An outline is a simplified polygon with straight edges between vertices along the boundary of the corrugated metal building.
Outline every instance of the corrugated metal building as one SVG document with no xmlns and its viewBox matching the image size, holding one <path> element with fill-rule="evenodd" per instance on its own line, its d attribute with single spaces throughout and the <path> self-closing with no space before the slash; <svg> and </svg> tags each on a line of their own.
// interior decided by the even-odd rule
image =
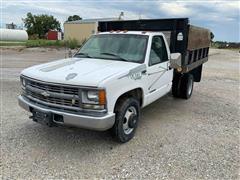
<svg viewBox="0 0 240 180">
<path fill-rule="evenodd" d="M 97 33 L 98 23 L 100 21 L 108 21 L 119 20 L 116 18 L 101 18 L 97 19 L 87 19 L 75 21 L 65 22 L 64 25 L 64 40 L 75 39 L 80 43 L 85 40 L 89 38 L 92 34 L 96 34 Z"/>
</svg>

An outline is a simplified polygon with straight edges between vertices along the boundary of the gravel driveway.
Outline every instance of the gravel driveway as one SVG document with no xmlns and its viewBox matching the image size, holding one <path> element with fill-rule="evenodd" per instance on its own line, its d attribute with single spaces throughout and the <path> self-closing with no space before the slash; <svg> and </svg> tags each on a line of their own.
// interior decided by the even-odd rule
<svg viewBox="0 0 240 180">
<path fill-rule="evenodd" d="M 33 122 L 27 118 L 30 114 L 20 108 L 17 103 L 17 96 L 20 92 L 19 80 L 18 76 L 21 70 L 32 65 L 56 59 L 65 57 L 65 50 L 43 49 L 33 49 L 17 50 L 1 49 L 2 58 L 1 69 L 1 166 L 1 179 L 35 179 L 52 178 L 56 179 L 105 178 L 168 179 L 240 179 L 239 168 L 240 160 L 239 141 L 239 52 L 237 51 L 211 49 L 209 61 L 204 66 L 202 82 L 194 84 L 194 90 L 192 98 L 188 100 L 175 99 L 170 95 L 164 97 L 144 109 L 135 138 L 125 144 L 118 144 L 111 138 L 108 132 L 98 132 L 66 127 L 49 128 Z"/>
</svg>

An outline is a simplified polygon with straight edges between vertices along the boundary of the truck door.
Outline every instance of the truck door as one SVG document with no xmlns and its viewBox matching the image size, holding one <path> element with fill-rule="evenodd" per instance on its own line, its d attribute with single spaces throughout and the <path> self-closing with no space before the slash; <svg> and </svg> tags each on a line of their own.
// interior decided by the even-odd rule
<svg viewBox="0 0 240 180">
<path fill-rule="evenodd" d="M 170 63 L 168 50 L 167 50 L 164 38 L 160 35 L 157 35 L 152 37 L 151 49 L 150 52 L 148 65 L 147 74 L 147 85 L 148 85 L 147 89 L 148 93 L 147 98 L 147 102 L 148 104 L 156 100 L 170 91 L 172 83 L 173 74 L 173 70 L 169 67 Z"/>
</svg>

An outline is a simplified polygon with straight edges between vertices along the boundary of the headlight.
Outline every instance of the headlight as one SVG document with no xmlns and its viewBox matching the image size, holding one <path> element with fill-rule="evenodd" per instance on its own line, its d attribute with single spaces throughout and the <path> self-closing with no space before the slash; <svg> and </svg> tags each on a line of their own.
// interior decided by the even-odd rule
<svg viewBox="0 0 240 180">
<path fill-rule="evenodd" d="M 82 98 L 83 108 L 92 109 L 104 109 L 106 104 L 106 95 L 105 90 L 83 90 L 82 93 Z"/>
<path fill-rule="evenodd" d="M 26 84 L 26 80 L 24 79 L 22 79 L 22 84 L 25 88 Z"/>
<path fill-rule="evenodd" d="M 91 91 L 87 91 L 87 98 L 90 102 L 91 101 L 98 103 L 99 101 L 99 95 L 98 91 L 93 91 L 89 90 Z"/>
<path fill-rule="evenodd" d="M 25 89 L 26 85 L 26 80 L 22 77 L 20 77 L 20 78 L 22 89 Z"/>
</svg>

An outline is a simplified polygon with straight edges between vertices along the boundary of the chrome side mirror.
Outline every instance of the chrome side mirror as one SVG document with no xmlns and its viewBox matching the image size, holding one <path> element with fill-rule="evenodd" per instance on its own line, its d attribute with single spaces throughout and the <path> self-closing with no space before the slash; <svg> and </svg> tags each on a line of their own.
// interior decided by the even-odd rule
<svg viewBox="0 0 240 180">
<path fill-rule="evenodd" d="M 170 58 L 170 67 L 176 69 L 181 68 L 181 53 L 171 53 Z"/>
</svg>

